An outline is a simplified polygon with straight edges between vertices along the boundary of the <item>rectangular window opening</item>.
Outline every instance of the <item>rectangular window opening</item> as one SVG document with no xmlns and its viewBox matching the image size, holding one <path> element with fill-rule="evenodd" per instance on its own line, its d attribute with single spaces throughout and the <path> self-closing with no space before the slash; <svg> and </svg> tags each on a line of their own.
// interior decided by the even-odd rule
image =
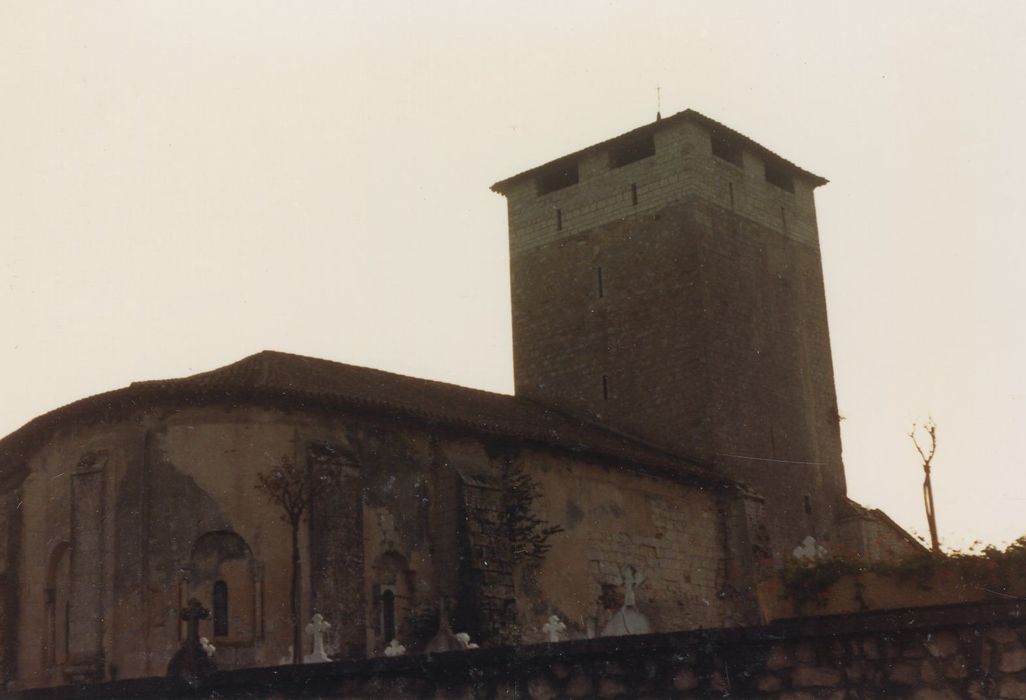
<svg viewBox="0 0 1026 700">
<path fill-rule="evenodd" d="M 546 194 L 577 184 L 579 180 L 578 166 L 576 161 L 563 161 L 552 165 L 538 174 L 536 178 L 536 188 L 538 196 Z"/>
<path fill-rule="evenodd" d="M 561 209 L 556 208 L 556 225 L 557 231 L 561 231 L 563 228 L 563 221 Z"/>
<path fill-rule="evenodd" d="M 597 267 L 597 290 L 599 299 L 604 297 L 603 273 L 602 267 Z"/>
<path fill-rule="evenodd" d="M 728 183 L 729 190 L 729 194 L 730 206 L 733 212 L 735 208 L 735 199 L 734 188 L 733 183 Z"/>
<path fill-rule="evenodd" d="M 631 188 L 631 194 L 632 206 L 638 206 L 638 188 L 636 183 L 632 183 Z"/>
<path fill-rule="evenodd" d="M 794 193 L 794 181 L 792 173 L 782 163 L 766 162 L 764 168 L 764 175 L 767 182 L 790 193 Z"/>
<path fill-rule="evenodd" d="M 739 167 L 743 167 L 743 163 L 742 148 L 740 142 L 735 138 L 723 132 L 714 132 L 711 136 L 712 151 L 713 155 L 734 165 Z"/>
<path fill-rule="evenodd" d="M 227 636 L 229 632 L 228 602 L 228 588 L 226 582 L 222 580 L 217 580 L 214 585 L 212 596 L 213 620 L 214 636 L 219 637 Z"/>
<path fill-rule="evenodd" d="M 609 397 L 608 382 L 608 377 L 604 374 L 602 377 L 602 385 L 603 399 L 608 401 Z"/>
<path fill-rule="evenodd" d="M 782 206 L 780 209 L 782 225 L 783 232 L 786 233 L 788 232 L 788 225 L 785 208 Z"/>
<path fill-rule="evenodd" d="M 655 151 L 654 140 L 652 134 L 646 134 L 641 136 L 632 137 L 613 145 L 609 153 L 609 165 L 610 169 L 616 169 L 654 155 Z"/>
</svg>

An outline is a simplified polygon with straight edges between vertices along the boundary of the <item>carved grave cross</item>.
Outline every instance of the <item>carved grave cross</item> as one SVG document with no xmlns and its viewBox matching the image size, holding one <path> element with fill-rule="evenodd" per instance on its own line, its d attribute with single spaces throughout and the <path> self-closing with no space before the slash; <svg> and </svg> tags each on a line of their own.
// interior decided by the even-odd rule
<svg viewBox="0 0 1026 700">
<path fill-rule="evenodd" d="M 561 621 L 557 615 L 551 615 L 548 621 L 542 628 L 543 632 L 547 633 L 549 642 L 554 643 L 560 641 L 560 636 L 567 628 L 566 624 Z"/>
<path fill-rule="evenodd" d="M 313 616 L 311 623 L 306 626 L 306 632 L 313 636 L 313 652 L 310 659 L 316 662 L 321 662 L 330 660 L 325 653 L 324 644 L 324 633 L 331 629 L 331 624 L 327 622 L 321 614 L 318 613 Z"/>
<path fill-rule="evenodd" d="M 209 611 L 203 607 L 197 599 L 191 598 L 188 602 L 186 607 L 180 611 L 180 618 L 187 623 L 187 633 L 186 638 L 188 642 L 194 642 L 199 643 L 199 621 L 209 617 Z"/>
<path fill-rule="evenodd" d="M 625 591 L 624 607 L 636 607 L 636 598 L 635 594 L 636 588 L 642 584 L 645 580 L 644 575 L 632 566 L 628 565 L 621 573 L 622 578 Z"/>
</svg>

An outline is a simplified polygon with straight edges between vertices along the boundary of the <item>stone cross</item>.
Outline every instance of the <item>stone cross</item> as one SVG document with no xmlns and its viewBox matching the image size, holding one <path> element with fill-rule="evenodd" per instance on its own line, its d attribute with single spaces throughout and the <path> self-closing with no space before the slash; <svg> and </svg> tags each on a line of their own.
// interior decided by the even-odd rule
<svg viewBox="0 0 1026 700">
<path fill-rule="evenodd" d="M 792 553 L 795 558 L 802 561 L 813 561 L 822 558 L 827 554 L 827 550 L 821 545 L 811 536 L 806 536 L 803 540 L 800 546 L 796 547 Z"/>
<path fill-rule="evenodd" d="M 557 615 L 551 615 L 545 625 L 543 625 L 542 629 L 548 636 L 548 641 L 551 643 L 559 642 L 561 633 L 565 631 L 567 628 L 566 624 L 561 621 Z"/>
<path fill-rule="evenodd" d="M 186 639 L 188 643 L 194 641 L 199 642 L 199 620 L 209 619 L 209 611 L 203 607 L 197 599 L 193 598 L 188 601 L 187 606 L 180 611 L 180 618 L 187 623 L 187 630 Z"/>
<path fill-rule="evenodd" d="M 403 655 L 406 653 L 406 647 L 400 643 L 397 639 L 392 639 L 389 645 L 384 651 L 385 656 L 392 657 Z"/>
<path fill-rule="evenodd" d="M 322 663 L 330 661 L 330 659 L 325 652 L 324 643 L 324 633 L 331 629 L 331 624 L 326 621 L 319 612 L 313 616 L 311 623 L 306 626 L 306 633 L 313 636 L 313 653 L 305 658 L 306 661 L 312 663 Z"/>
<path fill-rule="evenodd" d="M 621 574 L 625 591 L 624 607 L 636 607 L 636 598 L 635 594 L 636 588 L 642 584 L 645 580 L 644 575 L 632 566 L 628 565 L 625 570 L 621 570 Z"/>
<path fill-rule="evenodd" d="M 204 608 L 199 601 L 194 598 L 189 600 L 186 606 L 180 610 L 180 620 L 187 622 L 187 635 L 181 647 L 174 655 L 168 663 L 167 676 L 175 676 L 196 678 L 212 672 L 216 670 L 216 665 L 213 660 L 213 647 L 205 638 L 201 640 L 199 636 L 199 621 L 209 617 L 209 611 Z"/>
</svg>

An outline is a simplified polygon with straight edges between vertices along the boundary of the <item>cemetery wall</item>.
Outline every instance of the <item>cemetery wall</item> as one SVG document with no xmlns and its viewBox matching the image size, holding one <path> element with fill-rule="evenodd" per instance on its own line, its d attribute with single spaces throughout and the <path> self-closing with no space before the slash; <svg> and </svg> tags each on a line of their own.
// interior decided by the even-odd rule
<svg viewBox="0 0 1026 700">
<path fill-rule="evenodd" d="M 191 685 L 177 679 L 145 679 L 87 687 L 59 688 L 8 694 L 20 700 L 77 700 L 136 698 L 363 698 L 552 700 L 556 698 L 756 698 L 768 700 L 799 700 L 889 697 L 909 700 L 1026 699 L 1026 612 L 1023 601 L 1006 602 L 792 620 L 761 627 L 708 630 L 375 659 L 308 666 L 255 669 L 217 673 Z"/>
</svg>

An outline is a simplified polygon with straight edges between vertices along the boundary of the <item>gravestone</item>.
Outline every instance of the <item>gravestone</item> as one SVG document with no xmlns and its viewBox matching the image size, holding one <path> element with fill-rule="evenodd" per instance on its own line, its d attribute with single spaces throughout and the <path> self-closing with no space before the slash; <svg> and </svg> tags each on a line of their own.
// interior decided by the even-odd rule
<svg viewBox="0 0 1026 700">
<path fill-rule="evenodd" d="M 463 632 L 455 634 L 456 638 L 462 646 L 463 649 L 478 649 L 479 645 L 470 641 L 470 634 Z"/>
<path fill-rule="evenodd" d="M 313 637 L 313 653 L 305 656 L 304 659 L 305 663 L 324 663 L 332 661 L 325 652 L 324 643 L 324 634 L 331 629 L 331 624 L 326 621 L 319 612 L 313 616 L 311 623 L 307 624 L 305 629 L 307 634 Z"/>
<path fill-rule="evenodd" d="M 643 574 L 632 566 L 628 565 L 622 569 L 620 578 L 625 590 L 624 604 L 613 616 L 602 630 L 601 636 L 605 637 L 638 634 L 647 634 L 654 631 L 652 626 L 647 617 L 636 609 L 636 590 L 645 580 Z"/>
<path fill-rule="evenodd" d="M 217 670 L 212 658 L 213 654 L 207 652 L 199 636 L 199 621 L 209 618 L 210 613 L 194 598 L 189 600 L 187 606 L 180 611 L 180 618 L 187 623 L 187 633 L 182 645 L 169 662 L 166 675 L 193 678 L 205 675 Z"/>
<path fill-rule="evenodd" d="M 827 554 L 827 550 L 817 542 L 815 538 L 811 536 L 806 536 L 803 540 L 800 546 L 795 548 L 792 553 L 795 558 L 801 561 L 814 561 L 822 558 Z"/>
<path fill-rule="evenodd" d="M 425 648 L 426 652 L 431 653 L 461 650 L 465 648 L 461 642 L 452 632 L 449 621 L 444 598 L 440 600 L 439 611 L 439 629 L 435 637 L 430 640 Z"/>
<path fill-rule="evenodd" d="M 555 643 L 561 641 L 561 637 L 560 636 L 567 628 L 566 624 L 561 621 L 557 615 L 551 615 L 545 625 L 543 625 L 542 630 L 547 634 L 549 643 Z"/>
</svg>

